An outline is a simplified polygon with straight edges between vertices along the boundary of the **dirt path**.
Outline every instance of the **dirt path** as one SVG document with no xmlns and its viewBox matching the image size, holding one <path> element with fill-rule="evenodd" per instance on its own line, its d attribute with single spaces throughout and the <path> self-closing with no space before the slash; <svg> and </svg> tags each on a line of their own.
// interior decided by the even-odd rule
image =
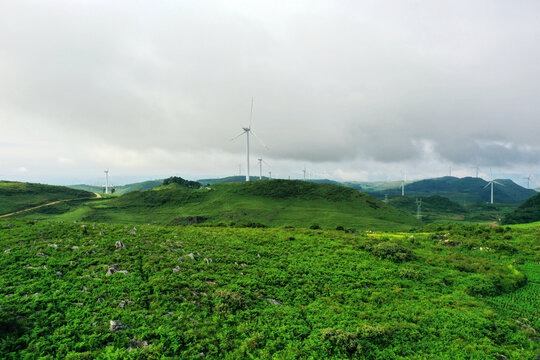
<svg viewBox="0 0 540 360">
<path fill-rule="evenodd" d="M 8 217 L 11 216 L 25 212 L 48 206 L 54 205 L 59 203 L 62 202 L 74 200 L 82 200 L 80 199 L 63 199 L 65 200 L 60 200 L 48 203 L 43 204 L 36 206 L 13 212 L 6 214 L 0 215 L 0 218 Z M 95 198 L 101 198 L 103 197 L 99 194 L 97 193 L 93 193 L 97 196 Z"/>
</svg>

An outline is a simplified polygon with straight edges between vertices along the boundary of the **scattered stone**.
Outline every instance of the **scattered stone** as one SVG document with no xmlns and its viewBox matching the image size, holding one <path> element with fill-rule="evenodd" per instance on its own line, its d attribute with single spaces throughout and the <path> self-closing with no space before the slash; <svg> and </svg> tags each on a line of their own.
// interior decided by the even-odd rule
<svg viewBox="0 0 540 360">
<path fill-rule="evenodd" d="M 209 264 L 214 261 L 210 258 L 204 258 L 204 262 L 205 260 L 207 264 Z"/>
<path fill-rule="evenodd" d="M 11 249 L 7 249 L 3 252 L 6 254 L 10 254 L 11 253 Z"/>
<path fill-rule="evenodd" d="M 185 256 L 191 258 L 189 259 L 195 260 L 195 257 L 193 253 L 189 253 L 191 254 L 188 254 Z"/>
<path fill-rule="evenodd" d="M 100 236 L 104 236 L 105 234 L 105 232 L 101 231 L 99 233 Z"/>
<path fill-rule="evenodd" d="M 240 266 L 244 267 L 248 265 L 246 263 L 242 263 L 241 262 Z"/>
<path fill-rule="evenodd" d="M 169 312 L 163 316 L 167 318 L 173 317 L 171 316 L 174 315 L 174 312 Z"/>
<path fill-rule="evenodd" d="M 81 228 L 86 229 L 87 227 L 87 226 L 83 224 L 82 226 L 81 224 Z"/>
<path fill-rule="evenodd" d="M 125 270 L 120 270 L 116 272 L 124 274 L 129 274 L 129 271 Z"/>
<path fill-rule="evenodd" d="M 38 252 L 36 255 L 36 256 L 41 257 L 47 258 L 50 256 L 46 254 L 41 252 Z"/>
<path fill-rule="evenodd" d="M 120 271 L 120 266 L 115 264 L 113 265 L 108 265 L 108 269 L 106 275 L 107 276 L 109 276 L 115 273 Z"/>
<path fill-rule="evenodd" d="M 121 241 L 116 241 L 115 245 L 116 249 L 124 249 L 126 248 L 125 244 Z"/>
<path fill-rule="evenodd" d="M 95 327 L 99 325 L 99 322 L 94 322 L 93 324 L 92 322 L 92 327 Z"/>
<path fill-rule="evenodd" d="M 101 297 L 97 299 L 98 304 L 99 303 L 103 303 L 104 302 L 104 298 L 101 298 Z"/>
<path fill-rule="evenodd" d="M 524 324 L 520 326 L 522 327 L 521 328 L 525 330 L 534 333 L 532 334 L 536 334 L 536 330 L 534 328 L 529 325 Z"/>
<path fill-rule="evenodd" d="M 63 275 L 62 271 L 58 271 L 57 270 L 56 275 L 61 276 Z"/>
<path fill-rule="evenodd" d="M 121 302 L 119 304 L 118 307 L 124 310 L 127 305 L 131 305 L 132 303 L 132 301 L 128 299 L 126 300 L 119 301 Z"/>
<path fill-rule="evenodd" d="M 129 328 L 123 324 L 118 320 L 110 320 L 110 331 L 113 332 L 124 330 L 126 330 Z"/>
<path fill-rule="evenodd" d="M 131 351 L 137 349 L 144 348 L 148 348 L 149 346 L 148 342 L 135 339 L 130 339 L 130 347 L 126 350 Z"/>
<path fill-rule="evenodd" d="M 265 299 L 270 303 L 274 305 L 280 305 L 284 304 L 282 302 L 275 299 L 269 298 Z"/>
<path fill-rule="evenodd" d="M 85 286 L 84 285 L 82 291 L 85 292 L 87 292 L 87 287 Z"/>
<path fill-rule="evenodd" d="M 177 273 L 181 271 L 181 270 L 180 266 L 176 265 L 178 266 L 174 267 L 172 271 L 175 273 Z"/>
<path fill-rule="evenodd" d="M 137 234 L 137 231 L 135 230 L 131 230 L 127 232 L 130 234 L 135 235 Z"/>
<path fill-rule="evenodd" d="M 75 250 L 79 250 L 79 247 L 77 246 L 72 246 L 72 249 Z"/>
<path fill-rule="evenodd" d="M 260 253 L 259 255 L 258 253 L 257 256 L 260 260 L 261 256 Z"/>
<path fill-rule="evenodd" d="M 176 261 L 183 262 L 187 261 L 183 258 L 180 258 Z"/>
<path fill-rule="evenodd" d="M 49 247 L 52 247 L 57 248 L 59 246 L 56 244 L 48 244 Z"/>
</svg>

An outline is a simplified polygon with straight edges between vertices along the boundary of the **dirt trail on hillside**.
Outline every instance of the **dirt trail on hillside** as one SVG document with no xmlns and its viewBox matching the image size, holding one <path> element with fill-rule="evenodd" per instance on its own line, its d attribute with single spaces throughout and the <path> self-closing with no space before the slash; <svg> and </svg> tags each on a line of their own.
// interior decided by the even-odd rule
<svg viewBox="0 0 540 360">
<path fill-rule="evenodd" d="M 47 203 L 32 207 L 17 211 L 6 214 L 0 215 L 0 218 L 8 217 L 11 216 L 25 212 L 48 206 L 54 205 L 59 203 L 62 202 L 74 200 L 81 200 L 79 199 L 65 199 L 63 200 L 59 200 L 52 202 Z M 99 194 L 97 193 L 93 193 L 97 196 L 94 198 L 101 198 L 103 197 Z"/>
</svg>

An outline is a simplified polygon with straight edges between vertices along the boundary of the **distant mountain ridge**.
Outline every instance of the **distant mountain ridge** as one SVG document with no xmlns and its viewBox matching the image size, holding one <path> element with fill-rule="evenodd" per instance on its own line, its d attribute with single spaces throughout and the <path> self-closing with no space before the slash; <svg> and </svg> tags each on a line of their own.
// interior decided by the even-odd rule
<svg viewBox="0 0 540 360">
<path fill-rule="evenodd" d="M 129 184 L 111 187 L 116 191 L 113 193 L 120 195 L 128 193 L 133 191 L 140 190 L 147 190 L 152 189 L 163 184 L 163 179 L 159 179 L 155 180 L 151 180 Z M 69 188 L 87 191 L 93 192 L 104 193 L 104 187 L 102 186 L 79 184 L 75 185 L 68 185 Z"/>
</svg>

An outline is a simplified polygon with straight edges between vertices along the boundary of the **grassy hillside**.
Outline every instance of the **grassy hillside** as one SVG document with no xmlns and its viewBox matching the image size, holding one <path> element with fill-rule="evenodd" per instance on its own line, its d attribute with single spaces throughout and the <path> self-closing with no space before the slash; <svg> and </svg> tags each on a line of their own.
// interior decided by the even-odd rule
<svg viewBox="0 0 540 360">
<path fill-rule="evenodd" d="M 520 206 L 513 212 L 506 215 L 503 221 L 506 224 L 511 224 L 528 223 L 540 221 L 540 194 L 536 194 L 538 195 L 532 197 Z"/>
<path fill-rule="evenodd" d="M 152 180 L 141 182 L 129 184 L 118 186 L 114 186 L 115 194 L 121 195 L 130 192 L 140 190 L 147 190 L 163 185 L 163 179 L 159 179 L 157 180 Z M 105 189 L 103 187 L 99 186 L 80 184 L 75 185 L 69 185 L 70 188 L 77 189 L 94 192 L 103 193 Z"/>
<path fill-rule="evenodd" d="M 413 197 L 421 197 L 433 195 L 438 195 L 446 197 L 454 201 L 479 202 L 490 202 L 490 187 L 486 187 L 488 182 L 480 178 L 467 177 L 461 178 L 447 176 L 439 178 L 420 180 L 406 185 L 405 190 L 406 196 Z M 536 195 L 535 190 L 527 189 L 507 179 L 499 179 L 495 180 L 503 185 L 494 185 L 494 199 L 496 203 L 520 204 L 532 196 Z M 379 198 L 383 198 L 386 193 L 389 196 L 401 195 L 401 188 L 395 188 L 386 190 L 374 191 L 365 190 L 370 194 Z"/>
<path fill-rule="evenodd" d="M 0 181 L 0 215 L 9 213 L 50 202 L 58 200 L 88 198 L 93 196 L 91 192 L 77 190 L 62 186 L 55 186 L 32 183 L 28 183 L 5 181 Z"/>
<path fill-rule="evenodd" d="M 122 223 L 184 224 L 203 222 L 214 224 L 223 223 L 258 223 L 270 226 L 291 225 L 305 227 L 317 224 L 325 228 L 334 228 L 338 226 L 368 229 L 404 229 L 416 224 L 416 220 L 411 216 L 370 196 L 353 189 L 336 185 L 284 180 L 269 180 L 252 182 L 217 184 L 208 189 L 193 190 L 171 185 L 156 188 L 152 190 L 132 192 L 117 198 L 83 204 L 74 207 L 62 206 L 39 210 L 26 216 L 33 218 L 56 218 L 64 220 L 77 220 Z"/>
<path fill-rule="evenodd" d="M 22 221 L 0 221 L 0 352 L 5 359 L 201 359 L 251 359 L 256 358 L 295 359 L 515 359 L 533 359 L 540 349 L 535 332 L 540 326 L 536 311 L 540 305 L 538 287 L 538 229 L 520 230 L 480 227 L 434 227 L 422 229 L 420 233 L 376 233 L 350 234 L 340 231 L 285 229 L 257 229 L 138 226 Z"/>
</svg>

